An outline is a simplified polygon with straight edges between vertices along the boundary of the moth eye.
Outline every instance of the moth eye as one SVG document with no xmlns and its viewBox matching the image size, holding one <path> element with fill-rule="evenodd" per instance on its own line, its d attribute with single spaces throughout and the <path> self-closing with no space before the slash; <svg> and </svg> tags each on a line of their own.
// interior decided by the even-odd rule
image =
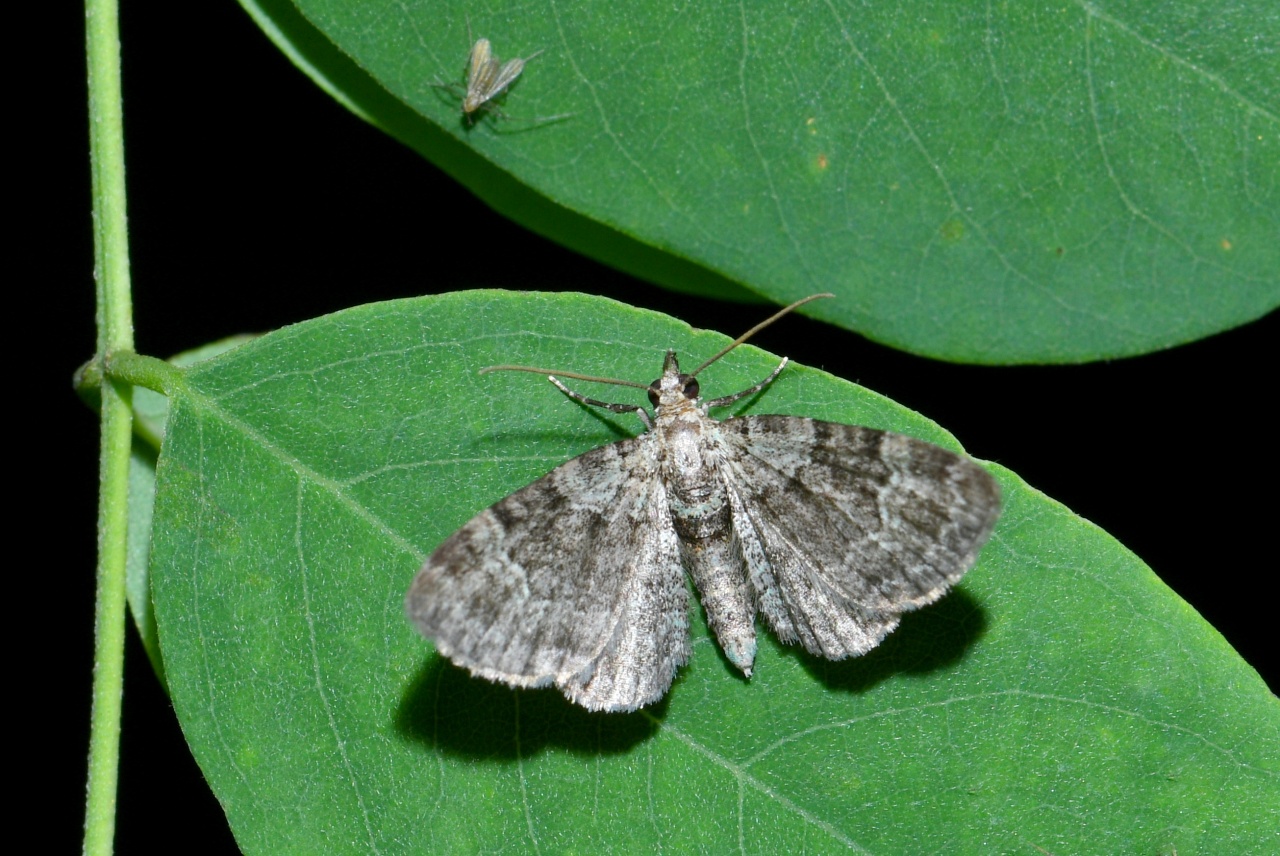
<svg viewBox="0 0 1280 856">
<path fill-rule="evenodd" d="M 659 392 L 655 383 L 649 387 L 647 391 L 648 398 L 652 406 L 657 407 L 659 403 Z"/>
<path fill-rule="evenodd" d="M 694 378 L 688 378 L 683 387 L 683 393 L 687 398 L 692 399 L 696 398 L 699 395 L 700 389 L 698 381 Z"/>
</svg>

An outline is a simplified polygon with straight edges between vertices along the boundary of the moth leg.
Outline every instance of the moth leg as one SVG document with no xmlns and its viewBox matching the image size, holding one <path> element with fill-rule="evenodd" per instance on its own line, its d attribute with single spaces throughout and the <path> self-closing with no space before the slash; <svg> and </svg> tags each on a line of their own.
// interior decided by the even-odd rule
<svg viewBox="0 0 1280 856">
<path fill-rule="evenodd" d="M 554 376 L 548 376 L 548 380 L 562 392 L 572 399 L 586 405 L 603 408 L 616 413 L 635 413 L 640 419 L 647 429 L 652 430 L 654 425 L 647 411 L 640 405 L 614 403 L 606 402 L 587 397 L 570 389 Z"/>
<path fill-rule="evenodd" d="M 727 405 L 758 392 L 775 380 L 789 362 L 788 358 L 784 357 L 780 363 L 769 376 L 749 388 L 733 394 L 711 400 L 705 403 L 705 407 L 718 407 Z"/>
</svg>

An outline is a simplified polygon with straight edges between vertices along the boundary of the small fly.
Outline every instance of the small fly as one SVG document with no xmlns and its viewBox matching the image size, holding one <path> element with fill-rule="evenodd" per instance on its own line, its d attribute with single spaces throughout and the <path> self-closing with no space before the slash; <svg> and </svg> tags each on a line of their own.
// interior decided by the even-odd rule
<svg viewBox="0 0 1280 856">
<path fill-rule="evenodd" d="M 492 53 L 490 42 L 485 38 L 479 38 L 471 49 L 465 95 L 462 101 L 462 110 L 467 117 L 474 119 L 474 114 L 483 107 L 500 115 L 492 106 L 486 104 L 501 95 L 521 74 L 526 63 L 541 54 L 541 50 L 525 58 L 515 58 L 502 63 Z"/>
<path fill-rule="evenodd" d="M 482 110 L 507 119 L 491 102 L 501 97 L 523 72 L 526 63 L 543 53 L 542 49 L 524 58 L 519 57 L 502 62 L 493 54 L 491 44 L 487 38 L 480 38 L 475 41 L 470 53 L 465 89 L 461 94 L 455 85 L 440 83 L 433 84 L 461 98 L 461 108 L 466 121 L 473 125 Z M 549 117 L 541 117 L 542 121 L 564 118 L 570 114 L 561 114 Z"/>
</svg>

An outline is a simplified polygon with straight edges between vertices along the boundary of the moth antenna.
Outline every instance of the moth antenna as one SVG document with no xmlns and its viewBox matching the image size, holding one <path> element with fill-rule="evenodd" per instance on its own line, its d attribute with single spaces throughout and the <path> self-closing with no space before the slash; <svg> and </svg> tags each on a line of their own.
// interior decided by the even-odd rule
<svg viewBox="0 0 1280 856">
<path fill-rule="evenodd" d="M 588 375 L 573 372 L 552 370 L 537 367 L 509 364 L 502 364 L 481 368 L 477 374 L 483 374 L 499 371 L 519 371 L 605 384 L 630 387 L 648 390 L 650 385 L 632 381 Z M 818 293 L 798 300 L 781 309 L 768 318 L 754 326 L 703 363 L 689 375 L 694 376 L 760 331 L 801 306 L 818 299 L 835 297 L 834 293 Z"/>
<path fill-rule="evenodd" d="M 516 365 L 503 364 L 481 368 L 477 374 L 484 374 L 497 371 L 519 371 L 578 380 L 614 385 L 625 386 L 648 390 L 649 385 L 632 381 L 594 376 L 571 372 L 550 370 L 544 368 Z"/>
<path fill-rule="evenodd" d="M 695 376 L 703 370 L 760 331 L 796 309 L 810 302 L 818 299 L 835 297 L 834 293 L 818 293 L 796 301 L 783 308 L 765 320 L 757 324 L 707 360 L 696 369 L 688 374 L 692 377 Z"/>
</svg>

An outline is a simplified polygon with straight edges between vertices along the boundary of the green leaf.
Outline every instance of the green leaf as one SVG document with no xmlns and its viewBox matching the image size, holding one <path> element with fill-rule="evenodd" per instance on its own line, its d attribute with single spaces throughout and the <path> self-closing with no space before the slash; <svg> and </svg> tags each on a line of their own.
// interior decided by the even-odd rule
<svg viewBox="0 0 1280 856">
<path fill-rule="evenodd" d="M 671 287 L 722 296 L 758 295 L 782 302 L 828 289 L 842 296 L 814 313 L 884 343 L 944 359 L 989 363 L 1079 361 L 1140 353 L 1184 343 L 1262 316 L 1280 299 L 1280 56 L 1280 8 L 1269 0 L 1212 4 L 1139 2 L 1106 9 L 1081 4 L 975 6 L 938 2 L 852 6 L 790 2 L 751 7 L 668 3 L 467 4 L 392 0 L 244 0 L 256 18 L 299 65 L 348 106 L 445 168 L 506 215 L 582 252 Z M 500 57 L 536 55 L 500 107 L 509 120 L 464 121 L 456 98 L 432 84 L 461 83 L 472 37 L 487 36 Z"/>
<path fill-rule="evenodd" d="M 153 668 L 163 684 L 165 677 L 151 597 L 149 577 L 157 454 L 164 436 L 168 412 L 168 399 L 161 393 L 135 385 L 132 397 L 135 439 L 130 459 L 129 480 L 128 533 L 126 563 L 126 598 L 141 641 Z M 230 337 L 177 355 L 168 360 L 175 366 L 186 367 L 225 352 L 253 338 L 247 335 Z"/>
<path fill-rule="evenodd" d="M 634 714 L 588 714 L 550 690 L 514 692 L 447 665 L 410 627 L 403 613 L 404 592 L 428 552 L 473 514 L 576 454 L 641 430 L 637 420 L 577 406 L 540 378 L 514 373 L 476 376 L 480 367 L 511 361 L 649 381 L 669 346 L 696 362 L 728 341 L 662 316 L 596 298 L 472 292 L 359 307 L 278 331 L 190 369 L 174 395 L 158 475 L 151 583 L 170 691 L 188 739 L 245 852 L 760 851 L 1151 853 L 1205 854 L 1263 852 L 1274 838 L 1280 794 L 1280 704 L 1219 636 L 1112 538 L 994 465 L 1004 490 L 1004 515 L 978 566 L 939 604 L 909 616 L 879 649 L 862 658 L 833 665 L 763 637 L 754 677 L 745 681 L 725 662 L 697 615 L 693 658 L 662 703 Z M 817 370 L 792 365 L 744 410 L 792 414 L 890 428 L 954 447 L 945 431 L 883 398 Z M 699 376 L 708 396 L 739 390 L 766 375 L 778 359 L 746 345 Z"/>
</svg>

